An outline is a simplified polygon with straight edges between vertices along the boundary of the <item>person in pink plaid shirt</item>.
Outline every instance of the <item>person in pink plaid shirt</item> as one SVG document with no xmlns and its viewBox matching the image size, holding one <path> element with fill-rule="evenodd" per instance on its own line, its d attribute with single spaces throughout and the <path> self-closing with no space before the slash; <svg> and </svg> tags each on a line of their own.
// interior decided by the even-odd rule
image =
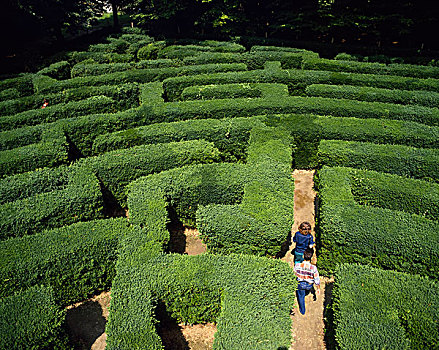
<svg viewBox="0 0 439 350">
<path fill-rule="evenodd" d="M 298 287 L 296 293 L 298 301 L 300 314 L 304 315 L 306 310 L 305 307 L 305 296 L 309 294 L 309 292 L 313 290 L 315 284 L 318 294 L 320 291 L 320 280 L 318 271 L 316 266 L 311 263 L 311 259 L 315 251 L 311 248 L 307 248 L 304 253 L 304 261 L 302 262 L 296 263 L 294 268 L 298 283 Z"/>
</svg>

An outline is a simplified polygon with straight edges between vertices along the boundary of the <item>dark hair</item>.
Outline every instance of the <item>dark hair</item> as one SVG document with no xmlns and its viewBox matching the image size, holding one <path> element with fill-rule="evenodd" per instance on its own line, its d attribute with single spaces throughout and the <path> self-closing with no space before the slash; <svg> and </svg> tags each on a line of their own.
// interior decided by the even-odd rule
<svg viewBox="0 0 439 350">
<path fill-rule="evenodd" d="M 307 248 L 304 252 L 304 260 L 310 261 L 314 253 L 314 249 L 312 248 Z"/>
<path fill-rule="evenodd" d="M 306 222 L 302 222 L 299 226 L 299 230 L 301 230 L 306 227 L 309 227 L 311 230 L 311 224 L 309 222 L 305 221 Z"/>
</svg>

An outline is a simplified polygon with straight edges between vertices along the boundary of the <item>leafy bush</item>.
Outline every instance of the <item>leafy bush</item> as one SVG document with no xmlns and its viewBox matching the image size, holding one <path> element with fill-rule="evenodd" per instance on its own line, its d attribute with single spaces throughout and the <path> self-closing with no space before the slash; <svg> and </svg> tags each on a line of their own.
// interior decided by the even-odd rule
<svg viewBox="0 0 439 350">
<path fill-rule="evenodd" d="M 0 239 L 22 236 L 36 233 L 46 229 L 59 227 L 81 221 L 96 219 L 102 217 L 102 195 L 98 181 L 89 169 L 83 167 L 74 169 L 74 174 L 70 177 L 68 185 L 63 189 L 53 191 L 45 193 L 39 193 L 29 197 L 5 203 L 0 206 Z"/>
<path fill-rule="evenodd" d="M 439 314 L 439 301 L 437 293 L 431 293 L 439 287 L 438 283 L 427 278 L 390 271 L 385 271 L 369 267 L 350 264 L 342 264 L 336 269 L 333 293 L 334 322 L 336 326 L 335 338 L 340 349 L 435 349 L 439 341 L 438 331 L 437 333 Z"/>
<path fill-rule="evenodd" d="M 68 89 L 79 88 L 85 86 L 93 86 L 130 83 L 134 82 L 141 83 L 145 83 L 153 81 L 162 80 L 172 76 L 185 75 L 195 75 L 210 72 L 239 71 L 244 71 L 248 68 L 243 64 L 206 64 L 206 65 L 147 69 L 137 69 L 100 75 L 96 76 L 78 77 L 66 80 L 60 81 L 46 77 L 44 78 L 35 79 L 36 91 L 40 93 L 56 92 Z"/>
<path fill-rule="evenodd" d="M 6 177 L 0 179 L 0 204 L 6 203 L 36 195 L 42 193 L 49 192 L 62 189 L 66 187 L 69 181 L 69 176 L 71 176 L 75 173 L 69 170 L 70 168 L 66 166 L 61 166 L 54 168 L 50 168 L 38 169 L 20 174 Z"/>
<path fill-rule="evenodd" d="M 58 80 L 69 79 L 70 77 L 70 63 L 66 61 L 61 61 L 54 63 L 47 67 L 37 72 L 37 74 L 42 75 L 46 75 L 54 79 L 60 79 Z"/>
<path fill-rule="evenodd" d="M 9 99 L 12 93 L 15 97 L 16 92 L 19 97 L 25 96 L 29 95 L 33 93 L 33 83 L 32 85 L 33 74 L 26 73 L 28 74 L 23 73 L 17 77 L 3 80 L 0 81 L 0 93 L 6 91 L 4 90 L 9 90 L 9 92 L 3 96 L 3 99 Z M 14 91 L 10 89 L 16 90 Z"/>
<path fill-rule="evenodd" d="M 250 129 L 257 125 L 261 125 L 262 118 L 227 118 L 219 120 L 212 119 L 200 120 L 193 120 L 170 123 L 159 123 L 121 131 L 110 134 L 104 134 L 97 137 L 93 144 L 93 153 L 98 154 L 122 148 L 127 148 L 144 144 L 175 142 L 202 138 L 207 141 L 213 142 L 220 151 L 222 160 L 234 161 L 245 159 Z"/>
<path fill-rule="evenodd" d="M 139 48 L 137 52 L 137 58 L 140 60 L 150 60 L 157 59 L 158 55 L 158 52 L 164 48 L 165 48 L 166 44 L 167 43 L 163 41 L 159 41 L 157 42 L 153 42 Z"/>
<path fill-rule="evenodd" d="M 191 86 L 184 89 L 181 95 L 181 100 L 203 100 L 207 99 L 230 98 L 252 98 L 261 97 L 261 90 L 257 88 L 256 84 L 225 84 L 223 85 L 215 85 L 195 86 Z"/>
<path fill-rule="evenodd" d="M 123 205 L 126 199 L 126 195 L 125 190 L 127 185 L 134 180 L 142 176 L 163 171 L 175 167 L 200 163 L 209 163 L 218 161 L 220 152 L 215 148 L 213 144 L 202 140 L 187 141 L 162 144 L 136 146 L 128 149 L 112 151 L 99 156 L 82 159 L 76 163 L 80 166 L 92 169 L 105 187 Z"/>
<path fill-rule="evenodd" d="M 88 52 L 85 51 L 81 52 L 74 52 L 72 55 L 72 62 L 77 63 L 88 59 L 92 59 L 99 63 L 118 63 L 129 62 L 134 60 L 134 55 L 130 54 L 109 53 L 97 52 Z"/>
<path fill-rule="evenodd" d="M 428 91 L 412 91 L 389 89 L 343 85 L 312 84 L 306 87 L 305 92 L 308 96 L 317 96 L 330 98 L 347 99 L 372 102 L 381 102 L 402 104 L 419 105 L 434 108 L 439 106 L 439 93 Z"/>
<path fill-rule="evenodd" d="M 359 57 L 357 55 L 353 55 L 346 53 L 342 52 L 344 53 L 338 53 L 334 58 L 334 60 L 349 61 L 359 61 Z"/>
<path fill-rule="evenodd" d="M 387 65 L 382 63 L 378 63 L 360 62 L 349 60 L 342 61 L 338 60 L 333 60 L 320 58 L 306 57 L 303 61 L 302 68 L 309 70 L 345 72 L 380 75 L 389 75 L 420 78 L 439 78 L 439 68 L 426 66 L 402 64 L 398 64 L 396 63 Z"/>
<path fill-rule="evenodd" d="M 416 148 L 399 145 L 379 145 L 371 143 L 350 141 L 322 140 L 318 148 L 318 158 L 320 166 L 324 165 L 331 166 L 340 166 L 379 171 L 414 178 L 439 182 L 439 150 L 435 149 L 428 149 Z"/>
<path fill-rule="evenodd" d="M 432 278 L 438 278 L 436 271 L 439 267 L 439 241 L 437 236 L 439 225 L 437 221 L 438 193 L 439 188 L 437 184 L 424 184 L 418 180 L 409 179 L 348 168 L 332 168 L 324 167 L 319 173 L 319 231 L 321 246 L 319 250 L 319 268 L 323 271 L 332 273 L 338 263 L 353 262 L 389 269 L 430 276 Z M 417 198 L 415 203 L 408 202 L 409 198 Z M 432 193 L 424 193 L 424 189 L 432 190 Z M 403 197 L 404 201 L 391 203 Z"/>
<path fill-rule="evenodd" d="M 0 299 L 0 331 L 2 335 L 0 338 L 0 348 L 5 349 L 27 349 L 60 348 L 67 348 L 67 337 L 61 327 L 64 322 L 65 316 L 65 312 L 56 305 L 52 288 L 41 286 L 35 286 L 19 293 L 2 299 Z"/>
<path fill-rule="evenodd" d="M 1 260 L 0 275 L 3 281 L 0 290 L 0 297 L 4 297 L 38 284 L 42 284 L 53 288 L 56 301 L 63 306 L 83 300 L 104 290 L 108 290 L 115 275 L 115 265 L 117 258 L 117 248 L 120 239 L 134 230 L 124 218 L 118 218 L 76 223 L 72 225 L 45 231 L 34 235 L 18 238 L 14 238 L 0 242 Z"/>
<path fill-rule="evenodd" d="M 290 131 L 296 141 L 297 149 L 295 150 L 294 159 L 295 168 L 313 168 L 318 165 L 317 152 L 321 140 L 336 140 L 359 141 L 386 144 L 398 144 L 416 147 L 429 148 L 439 148 L 439 142 L 437 136 L 439 131 L 438 127 L 429 126 L 419 123 L 393 120 L 377 119 L 365 119 L 357 118 L 321 116 L 301 114 L 283 114 L 268 116 L 267 123 L 272 126 L 277 125 Z"/>
<path fill-rule="evenodd" d="M 14 115 L 8 116 L 0 117 L 0 127 L 4 130 L 8 130 L 20 127 L 26 125 L 36 125 L 36 124 L 52 122 L 61 119 L 72 117 L 78 115 L 82 115 L 107 111 L 113 109 L 115 112 L 116 106 L 116 101 L 106 96 L 95 96 L 83 100 L 70 102 L 47 107 L 43 109 L 25 111 Z"/>
<path fill-rule="evenodd" d="M 13 149 L 0 151 L 0 178 L 9 175 L 11 175 L 33 170 L 43 167 L 52 167 L 69 162 L 68 161 L 68 146 L 66 138 L 62 131 L 54 130 L 45 135 L 40 142 L 19 147 Z"/>
<path fill-rule="evenodd" d="M 107 331 L 108 335 L 107 344 L 108 349 L 117 349 L 148 348 L 161 349 L 162 345 L 154 327 L 156 321 L 154 317 L 156 307 L 160 299 L 164 301 L 170 314 L 182 322 L 193 323 L 217 320 L 218 330 L 215 335 L 214 349 L 261 349 L 287 347 L 291 344 L 291 321 L 289 313 L 293 305 L 295 291 L 297 283 L 290 267 L 281 261 L 242 255 L 236 256 L 216 256 L 212 255 L 188 256 L 169 254 L 146 258 L 142 263 L 133 265 L 119 265 L 118 273 L 113 284 L 111 310 Z M 221 310 L 218 315 L 221 300 Z"/>
<path fill-rule="evenodd" d="M 52 106 L 61 103 L 66 103 L 85 99 L 90 97 L 102 95 L 112 98 L 116 101 L 119 109 L 124 109 L 138 106 L 139 102 L 138 93 L 139 95 L 139 85 L 136 83 L 129 83 L 131 84 L 93 86 L 89 86 L 62 91 L 62 93 L 36 94 L 7 101 L 0 102 L 0 115 L 11 115 L 32 109 L 39 109 L 45 98 L 51 107 Z"/>
</svg>

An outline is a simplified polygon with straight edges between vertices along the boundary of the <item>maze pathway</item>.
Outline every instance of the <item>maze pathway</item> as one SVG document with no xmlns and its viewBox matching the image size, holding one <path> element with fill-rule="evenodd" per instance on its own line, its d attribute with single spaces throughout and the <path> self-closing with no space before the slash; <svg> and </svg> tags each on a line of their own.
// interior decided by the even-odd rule
<svg viewBox="0 0 439 350">
<path fill-rule="evenodd" d="M 306 315 L 301 315 L 298 311 L 297 299 L 292 315 L 293 325 L 292 334 L 293 332 L 293 341 L 290 350 L 313 350 L 326 349 L 324 338 L 324 323 L 323 319 L 325 292 L 325 280 L 322 279 L 320 295 L 317 295 L 317 300 L 313 302 L 313 297 L 310 295 L 306 297 Z M 294 200 L 294 223 L 292 229 L 292 236 L 297 231 L 300 223 L 304 221 L 310 222 L 313 229 L 315 225 L 315 211 L 314 202 L 316 194 L 313 189 L 314 182 L 313 181 L 314 171 L 302 170 L 295 170 L 293 174 L 295 183 Z M 289 263 L 293 269 L 294 259 L 291 253 L 296 244 L 292 243 L 287 254 L 283 259 Z M 316 263 L 316 256 L 313 256 L 313 263 Z"/>
</svg>

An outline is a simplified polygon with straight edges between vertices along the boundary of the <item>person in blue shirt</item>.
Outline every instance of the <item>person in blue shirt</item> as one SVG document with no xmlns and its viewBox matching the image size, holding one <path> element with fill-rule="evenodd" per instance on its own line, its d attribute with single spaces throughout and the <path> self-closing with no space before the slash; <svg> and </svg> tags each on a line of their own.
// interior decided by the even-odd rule
<svg viewBox="0 0 439 350">
<path fill-rule="evenodd" d="M 313 236 L 311 233 L 311 224 L 308 222 L 302 222 L 299 226 L 299 231 L 294 234 L 293 240 L 296 244 L 294 251 L 294 264 L 300 263 L 304 261 L 304 253 L 307 248 L 313 248 L 314 244 L 315 244 Z"/>
</svg>

